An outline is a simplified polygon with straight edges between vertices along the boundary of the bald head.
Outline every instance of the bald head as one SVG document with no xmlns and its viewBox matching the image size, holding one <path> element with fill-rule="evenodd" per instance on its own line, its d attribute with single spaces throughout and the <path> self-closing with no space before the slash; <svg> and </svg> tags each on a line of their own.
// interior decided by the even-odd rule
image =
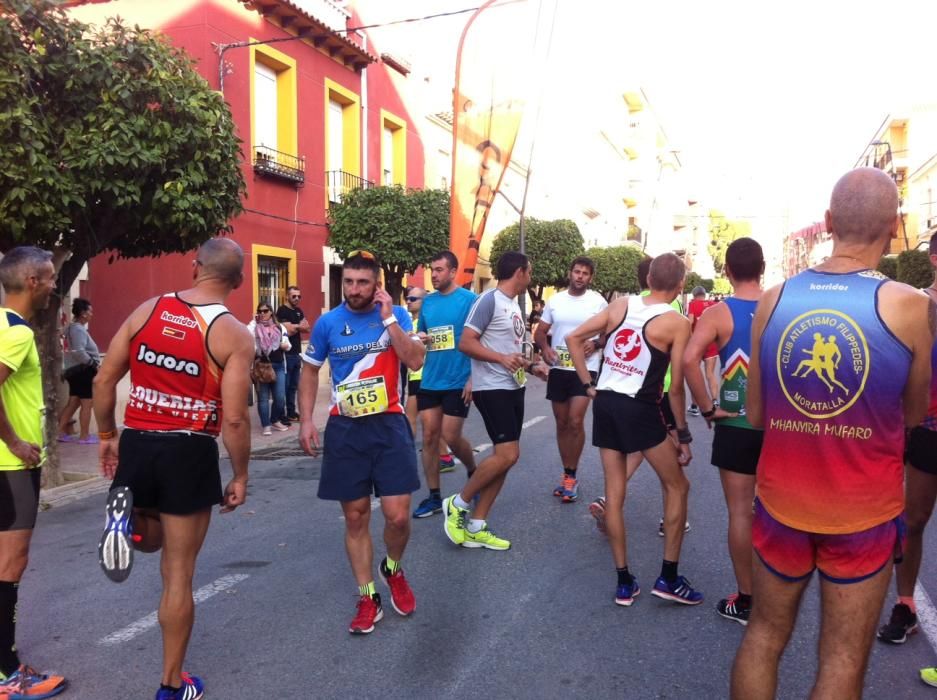
<svg viewBox="0 0 937 700">
<path fill-rule="evenodd" d="M 682 259 L 673 253 L 665 253 L 653 259 L 648 272 L 648 281 L 650 289 L 656 291 L 671 291 L 683 285 L 686 271 L 685 265 Z"/>
<path fill-rule="evenodd" d="M 220 280 L 232 288 L 236 288 L 242 281 L 244 254 L 240 246 L 229 238 L 215 237 L 202 244 L 198 250 L 196 259 L 201 269 L 201 276 Z"/>
<path fill-rule="evenodd" d="M 858 168 L 847 173 L 838 181 L 833 190 L 828 213 L 828 223 L 834 235 L 842 242 L 868 244 L 887 241 L 895 232 L 897 225 L 898 191 L 893 179 L 881 170 L 874 168 Z"/>
</svg>

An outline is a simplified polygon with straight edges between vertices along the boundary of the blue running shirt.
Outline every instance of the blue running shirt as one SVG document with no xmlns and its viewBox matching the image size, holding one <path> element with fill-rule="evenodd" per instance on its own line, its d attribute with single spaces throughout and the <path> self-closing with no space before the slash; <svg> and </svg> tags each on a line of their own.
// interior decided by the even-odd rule
<svg viewBox="0 0 937 700">
<path fill-rule="evenodd" d="M 461 390 L 468 381 L 471 371 L 470 358 L 457 350 L 469 312 L 477 297 L 474 293 L 458 286 L 453 292 L 444 295 L 437 291 L 424 298 L 417 329 L 431 336 L 432 342 L 428 345 L 421 384 L 421 388 L 436 391 Z"/>
</svg>

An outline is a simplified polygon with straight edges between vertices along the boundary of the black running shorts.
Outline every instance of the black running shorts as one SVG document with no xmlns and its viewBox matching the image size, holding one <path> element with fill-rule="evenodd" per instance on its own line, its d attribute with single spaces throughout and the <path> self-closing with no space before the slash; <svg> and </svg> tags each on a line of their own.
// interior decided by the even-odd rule
<svg viewBox="0 0 937 700">
<path fill-rule="evenodd" d="M 667 431 L 659 404 L 641 401 L 613 391 L 603 390 L 598 392 L 593 404 L 593 446 L 611 449 L 627 454 L 653 448 L 667 438 Z"/>
<path fill-rule="evenodd" d="M 525 388 L 519 388 L 511 390 L 499 389 L 473 391 L 473 400 L 476 407 L 483 419 L 487 432 L 493 444 L 499 444 L 519 441 L 524 419 L 524 404 Z"/>
<path fill-rule="evenodd" d="M 670 431 L 676 430 L 676 420 L 671 407 L 669 399 L 669 392 L 662 393 L 660 404 L 660 408 L 665 424 L 667 430 Z"/>
<path fill-rule="evenodd" d="M 419 411 L 429 410 L 441 406 L 444 415 L 461 418 L 466 418 L 469 413 L 470 404 L 466 404 L 462 397 L 463 389 L 441 390 L 430 390 L 421 388 L 417 396 L 417 406 Z"/>
<path fill-rule="evenodd" d="M 907 438 L 905 454 L 905 461 L 913 467 L 928 474 L 937 475 L 937 432 L 919 426 L 912 429 Z"/>
<path fill-rule="evenodd" d="M 583 383 L 576 371 L 566 369 L 552 368 L 549 372 L 547 383 L 546 397 L 548 401 L 563 403 L 574 397 L 587 397 Z M 593 383 L 597 376 L 597 372 L 590 372 Z"/>
<path fill-rule="evenodd" d="M 41 468 L 32 468 L 0 471 L 0 532 L 19 530 L 32 530 L 35 526 L 38 509 L 41 475 Z"/>
<path fill-rule="evenodd" d="M 120 435 L 117 470 L 111 488 L 123 486 L 129 487 L 133 493 L 135 508 L 152 509 L 171 515 L 188 515 L 207 509 L 222 502 L 222 492 L 217 441 L 211 436 L 189 433 L 160 432 L 125 429 Z"/>
<path fill-rule="evenodd" d="M 324 434 L 324 447 L 318 497 L 325 500 L 352 501 L 367 497 L 407 495 L 419 489 L 420 485 L 413 436 L 405 415 L 397 413 L 382 413 L 357 418 L 335 415 L 329 417 Z"/>
<path fill-rule="evenodd" d="M 741 474 L 754 476 L 760 455 L 764 435 L 763 431 L 735 426 L 721 425 L 717 423 L 714 429 L 714 436 L 712 446 L 711 463 L 718 468 Z"/>
</svg>

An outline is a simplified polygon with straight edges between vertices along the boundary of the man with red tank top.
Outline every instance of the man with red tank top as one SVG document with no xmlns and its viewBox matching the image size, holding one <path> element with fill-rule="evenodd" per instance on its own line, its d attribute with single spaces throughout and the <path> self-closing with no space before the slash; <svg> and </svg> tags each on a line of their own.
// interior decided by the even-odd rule
<svg viewBox="0 0 937 700">
<path fill-rule="evenodd" d="M 835 185 L 825 219 L 834 243 L 831 258 L 764 293 L 757 306 L 753 322 L 746 415 L 752 427 L 765 429 L 757 470 L 752 533 L 753 552 L 753 604 L 746 632 L 732 668 L 731 698 L 750 700 L 776 697 L 779 661 L 793 630 L 802 597 L 815 569 L 819 570 L 821 607 L 818 672 L 811 697 L 860 698 L 871 645 L 895 557 L 903 542 L 904 483 L 903 448 L 905 427 L 918 426 L 927 411 L 935 321 L 933 301 L 919 291 L 881 276 L 875 269 L 891 238 L 898 234 L 898 193 L 894 181 L 880 169 L 860 168 L 847 173 Z"/>
<path fill-rule="evenodd" d="M 192 579 L 196 560 L 209 525 L 212 506 L 222 504 L 221 512 L 229 512 L 245 501 L 250 447 L 250 427 L 246 401 L 250 365 L 254 355 L 254 341 L 246 329 L 224 306 L 225 299 L 243 282 L 243 250 L 231 239 L 214 238 L 201 245 L 193 262 L 193 288 L 147 300 L 132 313 L 113 338 L 95 382 L 94 407 L 100 440 L 101 474 L 114 480 L 106 504 L 106 528 L 99 545 L 99 560 L 106 575 L 117 583 L 129 577 L 134 549 L 150 553 L 162 548 L 163 593 L 159 610 L 164 652 L 162 677 L 156 700 L 195 700 L 202 697 L 203 681 L 181 670 L 193 623 Z M 129 369 L 130 393 L 119 441 L 115 416 L 116 386 Z M 235 475 L 222 492 L 216 438 L 221 433 Z"/>
</svg>

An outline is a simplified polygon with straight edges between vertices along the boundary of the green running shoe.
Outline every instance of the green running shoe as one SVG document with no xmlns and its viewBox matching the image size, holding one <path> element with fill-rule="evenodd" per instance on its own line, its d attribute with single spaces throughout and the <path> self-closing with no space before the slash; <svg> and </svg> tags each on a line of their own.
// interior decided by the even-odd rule
<svg viewBox="0 0 937 700">
<path fill-rule="evenodd" d="M 466 536 L 465 525 L 469 511 L 459 508 L 454 504 L 455 494 L 443 500 L 442 507 L 442 511 L 445 516 L 443 525 L 445 533 L 449 540 L 454 544 L 461 545 L 465 542 Z"/>
<path fill-rule="evenodd" d="M 510 549 L 511 545 L 510 541 L 498 537 L 486 527 L 474 533 L 464 529 L 464 539 L 461 546 L 468 548 L 486 548 L 499 551 L 504 551 Z"/>
<path fill-rule="evenodd" d="M 937 668 L 930 667 L 932 668 L 925 668 L 920 670 L 920 677 L 923 682 L 930 686 L 937 687 Z"/>
</svg>

